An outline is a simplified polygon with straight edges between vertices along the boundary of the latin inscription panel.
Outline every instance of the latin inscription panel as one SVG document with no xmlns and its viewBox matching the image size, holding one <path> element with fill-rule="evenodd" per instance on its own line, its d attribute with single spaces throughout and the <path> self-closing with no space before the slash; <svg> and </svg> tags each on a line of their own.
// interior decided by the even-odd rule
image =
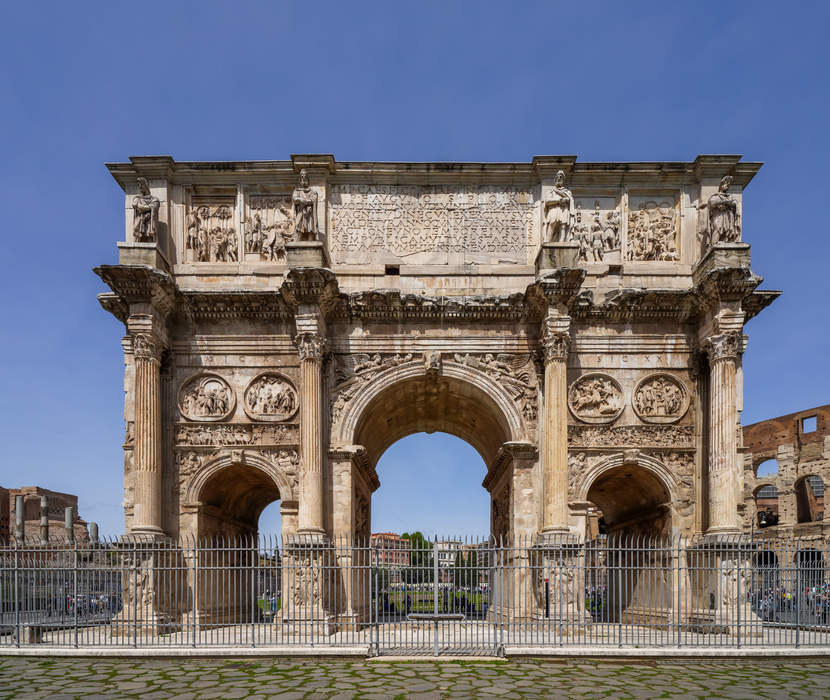
<svg viewBox="0 0 830 700">
<path fill-rule="evenodd" d="M 490 264 L 509 263 L 526 264 L 530 258 L 529 250 L 538 244 L 538 196 L 529 188 L 482 185 L 474 186 L 416 185 L 349 185 L 332 185 L 329 206 L 329 249 L 334 262 L 344 264 L 390 263 L 397 264 L 460 264 L 467 263 Z"/>
</svg>

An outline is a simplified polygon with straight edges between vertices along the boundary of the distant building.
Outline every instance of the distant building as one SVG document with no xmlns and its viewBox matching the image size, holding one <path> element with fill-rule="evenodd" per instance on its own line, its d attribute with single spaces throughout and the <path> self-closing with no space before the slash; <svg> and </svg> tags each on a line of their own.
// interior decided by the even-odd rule
<svg viewBox="0 0 830 700">
<path fill-rule="evenodd" d="M 382 533 L 373 533 L 371 537 L 372 545 L 376 548 L 378 567 L 389 569 L 392 582 L 399 582 L 401 571 L 410 565 L 410 542 L 396 533 L 384 532 Z"/>
<path fill-rule="evenodd" d="M 24 496 L 24 536 L 28 539 L 40 538 L 41 504 L 41 496 L 47 496 L 48 500 L 49 539 L 64 539 L 64 524 L 65 508 L 70 506 L 74 508 L 75 515 L 73 525 L 76 541 L 88 541 L 87 522 L 78 516 L 78 496 L 53 491 L 36 486 L 29 486 L 17 488 L 5 488 L 0 485 L 0 541 L 7 541 L 14 537 L 14 530 L 16 518 L 16 504 L 17 496 Z"/>
</svg>

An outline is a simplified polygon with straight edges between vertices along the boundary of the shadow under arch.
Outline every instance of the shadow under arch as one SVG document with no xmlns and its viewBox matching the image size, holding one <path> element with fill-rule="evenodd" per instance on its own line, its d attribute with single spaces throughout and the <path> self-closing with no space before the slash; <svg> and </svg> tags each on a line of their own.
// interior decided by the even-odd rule
<svg viewBox="0 0 830 700">
<path fill-rule="evenodd" d="M 669 624 L 672 614 L 675 588 L 672 575 L 675 565 L 672 548 L 667 546 L 672 530 L 672 502 L 676 489 L 675 478 L 662 462 L 648 455 L 618 453 L 601 460 L 583 475 L 577 487 L 577 496 L 595 505 L 601 510 L 607 533 L 607 546 L 605 550 L 606 581 L 604 585 L 607 595 L 604 613 L 606 621 L 646 624 Z"/>
</svg>

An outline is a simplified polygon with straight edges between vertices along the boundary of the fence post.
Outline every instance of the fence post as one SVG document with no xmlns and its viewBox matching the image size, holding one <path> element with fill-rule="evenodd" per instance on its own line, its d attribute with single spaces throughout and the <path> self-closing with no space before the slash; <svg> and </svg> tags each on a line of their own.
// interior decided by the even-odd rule
<svg viewBox="0 0 830 700">
<path fill-rule="evenodd" d="M 800 612 L 801 570 L 800 563 L 798 560 L 798 550 L 796 550 L 796 588 L 795 592 L 796 602 L 796 614 L 797 612 L 796 628 L 795 647 L 800 648 L 800 639 L 801 617 Z"/>
<path fill-rule="evenodd" d="M 676 584 L 677 594 L 676 617 L 676 629 L 677 647 L 681 648 L 681 624 L 682 616 L 681 612 L 682 600 L 681 571 L 680 563 L 682 535 L 674 540 L 674 554 L 676 561 Z"/>
<path fill-rule="evenodd" d="M 743 561 L 740 550 L 741 544 L 739 543 L 738 557 L 736 563 L 738 567 L 738 573 L 736 579 L 737 597 L 737 648 L 740 649 L 742 640 L 741 633 L 742 635 L 742 618 L 741 614 L 742 606 L 742 596 L 741 585 Z"/>
<path fill-rule="evenodd" d="M 259 608 L 256 590 L 256 582 L 259 572 L 258 535 L 251 535 L 252 549 L 251 571 L 250 573 L 251 583 L 250 587 L 251 629 L 251 644 L 252 648 L 256 648 L 256 618 Z"/>
<path fill-rule="evenodd" d="M 79 601 L 78 592 L 78 546 L 73 537 L 73 597 L 74 601 L 73 630 L 73 637 L 74 647 L 78 648 L 78 605 Z"/>
<path fill-rule="evenodd" d="M 433 629 L 434 638 L 433 643 L 433 655 L 437 657 L 439 653 L 438 634 L 439 630 L 438 613 L 438 587 L 439 573 L 437 545 L 438 541 L 437 535 L 434 538 L 434 542 L 432 551 L 433 555 L 433 612 L 434 616 Z"/>
<path fill-rule="evenodd" d="M 138 631 L 138 559 L 137 544 L 134 540 L 132 544 L 133 550 L 132 564 L 133 574 L 133 591 L 132 595 L 133 601 L 133 648 L 137 647 Z"/>
<path fill-rule="evenodd" d="M 15 542 L 14 559 L 14 595 L 16 635 L 16 646 L 20 647 L 21 634 L 20 617 L 20 582 L 19 559 L 20 548 L 22 541 Z"/>
<path fill-rule="evenodd" d="M 370 601 L 370 613 L 373 623 L 374 651 L 374 655 L 379 656 L 379 611 L 378 607 L 379 601 L 379 593 L 378 586 L 379 573 L 378 569 L 379 563 L 378 545 L 370 542 L 371 552 L 370 581 L 370 591 L 374 590 L 374 599 Z M 372 597 L 370 592 L 370 599 Z"/>
</svg>

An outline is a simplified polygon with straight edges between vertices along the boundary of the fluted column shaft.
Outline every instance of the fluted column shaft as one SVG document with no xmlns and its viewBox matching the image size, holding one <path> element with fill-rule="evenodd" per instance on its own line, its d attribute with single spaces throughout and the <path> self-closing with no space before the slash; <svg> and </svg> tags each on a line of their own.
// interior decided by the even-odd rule
<svg viewBox="0 0 830 700">
<path fill-rule="evenodd" d="M 308 533 L 324 533 L 323 427 L 322 365 L 325 340 L 319 333 L 303 332 L 296 337 L 300 361 L 301 390 L 300 407 L 300 428 L 302 463 L 302 483 L 300 491 L 298 518 L 298 531 Z"/>
<path fill-rule="evenodd" d="M 134 510 L 132 532 L 162 534 L 162 435 L 160 361 L 160 349 L 156 341 L 148 334 L 135 334 L 133 338 L 135 373 L 134 406 L 135 420 L 134 463 Z"/>
<path fill-rule="evenodd" d="M 558 330 L 550 324 L 546 328 L 543 338 L 545 365 L 544 411 L 544 443 L 542 453 L 544 480 L 543 532 L 565 532 L 568 528 L 568 442 L 567 429 L 568 424 L 567 401 L 567 358 L 569 339 L 567 331 Z"/>
<path fill-rule="evenodd" d="M 709 525 L 708 532 L 714 534 L 740 532 L 740 525 L 737 511 L 739 479 L 739 468 L 737 436 L 738 415 L 737 410 L 737 361 L 742 348 L 743 338 L 741 332 L 732 331 L 706 339 L 704 346 L 709 358 L 710 369 L 709 446 Z"/>
</svg>

